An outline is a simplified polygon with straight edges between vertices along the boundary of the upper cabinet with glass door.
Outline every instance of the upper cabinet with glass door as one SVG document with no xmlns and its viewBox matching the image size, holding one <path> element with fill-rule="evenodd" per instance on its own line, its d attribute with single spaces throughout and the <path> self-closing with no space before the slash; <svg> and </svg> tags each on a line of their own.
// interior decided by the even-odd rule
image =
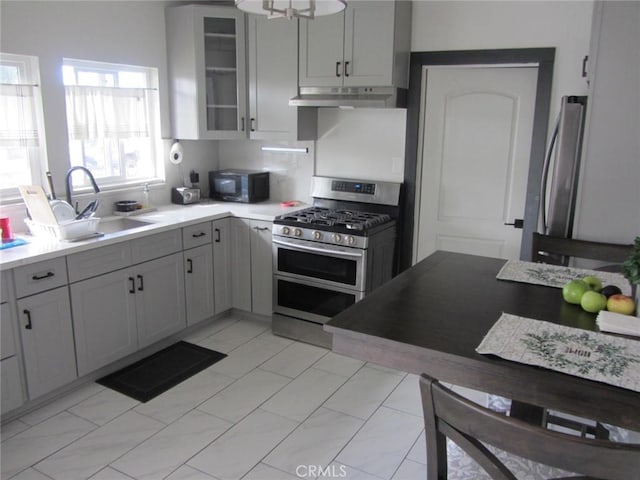
<svg viewBox="0 0 640 480">
<path fill-rule="evenodd" d="M 223 7 L 195 5 L 187 5 L 166 9 L 169 79 L 170 83 L 172 130 L 175 139 L 225 139 L 246 138 L 246 103 L 245 18 L 242 12 L 232 7 Z"/>
</svg>

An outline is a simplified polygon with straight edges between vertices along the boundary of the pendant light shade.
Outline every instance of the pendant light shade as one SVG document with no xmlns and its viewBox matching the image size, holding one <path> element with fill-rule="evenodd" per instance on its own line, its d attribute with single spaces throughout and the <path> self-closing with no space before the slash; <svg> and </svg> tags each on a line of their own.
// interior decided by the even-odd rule
<svg viewBox="0 0 640 480">
<path fill-rule="evenodd" d="M 248 13 L 266 15 L 270 18 L 274 18 L 285 17 L 290 19 L 297 18 L 307 18 L 312 19 L 318 16 L 330 15 L 342 11 L 346 6 L 346 0 L 235 0 L 235 3 L 238 8 Z"/>
</svg>

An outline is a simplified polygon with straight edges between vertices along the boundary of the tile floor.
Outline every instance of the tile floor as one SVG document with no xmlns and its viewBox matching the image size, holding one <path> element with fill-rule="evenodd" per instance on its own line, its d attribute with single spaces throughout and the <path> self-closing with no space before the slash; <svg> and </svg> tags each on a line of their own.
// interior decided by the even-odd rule
<svg viewBox="0 0 640 480">
<path fill-rule="evenodd" d="M 328 350 L 272 335 L 269 322 L 235 313 L 199 330 L 185 340 L 229 354 L 226 358 L 145 404 L 94 383 L 88 384 L 1 427 L 1 479 L 5 480 L 132 480 L 286 480 L 299 478 L 325 480 L 421 480 L 426 478 L 426 460 L 418 377 L 339 355 Z M 460 454 L 450 466 L 450 475 L 461 480 L 476 480 L 488 478 Z M 527 474 L 526 479 L 535 480 L 541 476 Z"/>
<path fill-rule="evenodd" d="M 417 377 L 335 354 L 325 349 L 271 335 L 269 322 L 236 314 L 219 320 L 185 339 L 202 346 L 226 353 L 228 357 L 147 403 L 141 403 L 94 383 L 88 384 L 45 406 L 1 427 L 1 478 L 16 480 L 122 480 L 141 479 L 194 480 L 283 480 L 299 478 L 346 478 L 350 480 L 409 480 L 426 478 L 422 418 Z"/>
</svg>

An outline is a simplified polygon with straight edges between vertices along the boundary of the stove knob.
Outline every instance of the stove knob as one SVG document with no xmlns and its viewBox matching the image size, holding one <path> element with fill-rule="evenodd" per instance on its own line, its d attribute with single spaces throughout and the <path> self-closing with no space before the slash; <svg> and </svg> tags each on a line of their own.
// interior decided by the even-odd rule
<svg viewBox="0 0 640 480">
<path fill-rule="evenodd" d="M 334 242 L 338 243 L 341 242 L 342 238 L 340 234 L 336 233 L 337 234 L 333 234 L 333 238 Z"/>
<path fill-rule="evenodd" d="M 356 238 L 352 236 L 347 236 L 345 240 L 350 245 L 354 245 L 356 242 Z"/>
<path fill-rule="evenodd" d="M 320 231 L 314 231 L 312 234 L 313 238 L 316 240 L 320 240 L 322 237 L 322 235 Z"/>
<path fill-rule="evenodd" d="M 290 230 L 288 226 L 287 228 L 286 226 L 281 228 L 281 233 L 284 235 L 288 235 L 290 234 Z"/>
<path fill-rule="evenodd" d="M 300 237 L 302 234 L 302 233 L 301 229 L 297 228 L 295 228 L 293 232 L 294 236 Z"/>
</svg>

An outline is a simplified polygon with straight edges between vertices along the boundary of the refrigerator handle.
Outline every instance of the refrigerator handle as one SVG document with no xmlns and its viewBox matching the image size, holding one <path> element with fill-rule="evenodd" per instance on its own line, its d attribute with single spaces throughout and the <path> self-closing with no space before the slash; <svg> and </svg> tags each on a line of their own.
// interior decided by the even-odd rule
<svg viewBox="0 0 640 480">
<path fill-rule="evenodd" d="M 546 235 L 547 223 L 546 215 L 547 207 L 546 203 L 548 178 L 552 155 L 558 134 L 560 121 L 560 115 L 558 115 L 550 141 L 548 150 L 544 160 L 543 167 L 540 191 L 539 213 L 538 218 L 538 232 Z"/>
</svg>

